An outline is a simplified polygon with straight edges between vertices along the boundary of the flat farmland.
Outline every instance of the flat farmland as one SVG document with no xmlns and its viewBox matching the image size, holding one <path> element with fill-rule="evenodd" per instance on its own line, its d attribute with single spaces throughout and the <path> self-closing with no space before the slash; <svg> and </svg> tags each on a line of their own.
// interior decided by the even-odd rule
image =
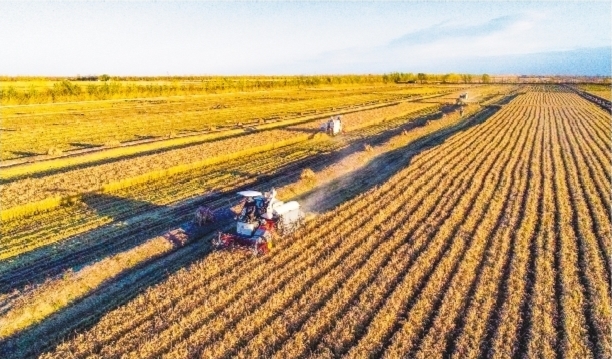
<svg viewBox="0 0 612 359">
<path fill-rule="evenodd" d="M 0 250 L 0 356 L 54 358 L 183 358 L 488 357 L 536 357 L 607 358 L 612 356 L 610 336 L 612 313 L 609 255 L 612 251 L 610 114 L 577 94 L 559 86 L 511 86 L 491 85 L 416 91 L 412 88 L 379 88 L 376 92 L 296 91 L 305 99 L 282 102 L 283 95 L 268 93 L 270 106 L 254 102 L 261 94 L 236 95 L 236 108 L 231 121 L 266 125 L 271 116 L 284 126 L 256 128 L 241 134 L 130 157 L 73 165 L 59 164 L 53 169 L 9 166 L 0 186 L 4 217 Z M 279 240 L 269 255 L 255 257 L 243 252 L 211 251 L 210 240 L 217 230 L 233 225 L 227 216 L 181 246 L 170 242 L 162 234 L 191 221 L 195 209 L 204 203 L 221 215 L 238 202 L 235 192 L 244 188 L 265 189 L 273 184 L 282 200 L 297 199 L 308 213 L 306 224 L 293 234 Z M 346 133 L 334 138 L 318 133 L 319 119 L 301 117 L 343 106 L 353 109 L 343 116 Z M 151 111 L 152 131 L 162 127 L 163 110 L 173 114 L 202 104 L 229 103 L 204 99 L 167 99 L 184 103 L 144 104 Z M 223 126 L 226 117 L 219 112 L 209 123 L 196 115 L 179 126 Z M 114 102 L 104 102 L 101 112 L 132 118 L 135 108 L 105 109 Z M 472 100 L 460 113 L 453 99 L 466 90 Z M 109 124 L 108 134 L 93 143 L 117 138 Z M 136 133 L 126 126 L 124 141 L 133 140 Z M 15 106 L 11 116 L 29 121 Z"/>
<path fill-rule="evenodd" d="M 612 87 L 609 85 L 587 84 L 589 85 L 583 85 L 579 86 L 579 88 L 589 93 L 600 97 L 609 101 L 612 101 Z"/>
<path fill-rule="evenodd" d="M 121 143 L 164 138 L 214 131 L 219 129 L 237 127 L 247 123 L 256 124 L 298 117 L 302 115 L 333 111 L 340 108 L 357 107 L 369 104 L 386 103 L 418 96 L 432 95 L 455 90 L 460 86 L 423 86 L 399 89 L 395 86 L 372 86 L 367 87 L 296 89 L 286 89 L 225 94 L 212 94 L 118 99 L 94 101 L 77 101 L 23 105 L 7 105 L 0 107 L 1 122 L 0 139 L 3 145 L 0 160 L 23 158 L 57 152 L 82 149 L 119 146 Z"/>
</svg>

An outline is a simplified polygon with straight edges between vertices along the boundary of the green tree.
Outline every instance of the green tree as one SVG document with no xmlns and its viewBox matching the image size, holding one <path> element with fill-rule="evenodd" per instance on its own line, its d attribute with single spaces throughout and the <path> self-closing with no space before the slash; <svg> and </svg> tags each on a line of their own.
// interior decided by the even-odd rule
<svg viewBox="0 0 612 359">
<path fill-rule="evenodd" d="M 110 80 L 110 76 L 107 74 L 103 74 L 99 76 L 99 80 L 102 81 L 106 81 Z"/>
<path fill-rule="evenodd" d="M 491 79 L 489 75 L 485 73 L 485 74 L 482 75 L 482 83 L 486 83 L 487 84 L 491 82 Z"/>
<path fill-rule="evenodd" d="M 427 81 L 427 75 L 424 73 L 418 73 L 417 76 L 417 78 L 420 82 L 422 84 Z"/>
</svg>

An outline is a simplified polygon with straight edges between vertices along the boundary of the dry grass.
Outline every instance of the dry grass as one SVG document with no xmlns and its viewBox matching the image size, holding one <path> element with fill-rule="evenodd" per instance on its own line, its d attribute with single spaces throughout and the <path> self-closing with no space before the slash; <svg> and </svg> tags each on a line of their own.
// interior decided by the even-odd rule
<svg viewBox="0 0 612 359">
<path fill-rule="evenodd" d="M 307 168 L 301 171 L 300 178 L 303 180 L 311 180 L 316 178 L 315 173 L 309 168 Z"/>
</svg>

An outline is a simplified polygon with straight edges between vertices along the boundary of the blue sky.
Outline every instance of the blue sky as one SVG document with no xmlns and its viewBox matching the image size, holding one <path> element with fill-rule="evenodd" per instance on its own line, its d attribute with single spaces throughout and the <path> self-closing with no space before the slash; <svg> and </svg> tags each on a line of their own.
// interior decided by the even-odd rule
<svg viewBox="0 0 612 359">
<path fill-rule="evenodd" d="M 107 73 L 117 75 L 264 74 L 379 73 L 394 71 L 447 73 L 452 72 L 528 73 L 535 71 L 547 73 L 610 74 L 610 59 L 612 6 L 609 1 L 586 2 L 548 1 L 533 2 L 419 1 L 395 2 L 375 1 L 359 2 L 85 2 L 0 2 L 0 75 L 80 75 Z M 530 64 L 532 57 L 540 61 L 537 69 Z"/>
</svg>

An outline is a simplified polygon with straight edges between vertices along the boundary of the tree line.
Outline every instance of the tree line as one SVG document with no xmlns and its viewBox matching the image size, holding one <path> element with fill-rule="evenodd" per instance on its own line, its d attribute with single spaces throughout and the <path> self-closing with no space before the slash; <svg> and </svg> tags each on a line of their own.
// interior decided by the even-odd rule
<svg viewBox="0 0 612 359">
<path fill-rule="evenodd" d="M 386 74 L 382 75 L 384 83 L 418 83 L 422 84 L 429 83 L 441 83 L 446 84 L 448 83 L 453 84 L 462 83 L 466 84 L 473 83 L 491 83 L 491 76 L 487 74 L 478 75 L 468 74 L 449 73 L 445 74 L 408 73 L 396 72 Z"/>
<path fill-rule="evenodd" d="M 53 77 L 16 77 L 0 76 L 0 82 L 5 82 L 0 89 L 0 104 L 22 104 L 90 100 L 163 96 L 209 94 L 207 93 L 252 91 L 291 88 L 300 88 L 324 86 L 349 85 L 418 84 L 463 84 L 495 82 L 489 74 L 482 75 L 453 73 L 441 74 L 392 72 L 383 74 L 323 75 L 271 76 L 155 76 L 151 77 L 96 75 L 79 76 L 67 78 Z M 10 83 L 19 81 L 27 84 L 14 86 Z M 50 83 L 35 86 L 35 82 Z M 32 82 L 29 87 L 27 82 Z"/>
</svg>

